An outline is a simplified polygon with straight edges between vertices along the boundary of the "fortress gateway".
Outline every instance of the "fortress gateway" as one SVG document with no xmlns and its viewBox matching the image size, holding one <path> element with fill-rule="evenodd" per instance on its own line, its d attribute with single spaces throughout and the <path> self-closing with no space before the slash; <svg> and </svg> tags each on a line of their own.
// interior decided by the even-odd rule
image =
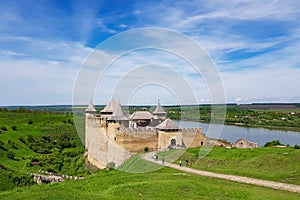
<svg viewBox="0 0 300 200">
<path fill-rule="evenodd" d="M 156 107 L 155 111 L 151 113 L 147 111 L 137 111 L 129 116 L 124 115 L 121 105 L 112 99 L 106 107 L 98 114 L 96 114 L 96 110 L 91 102 L 85 111 L 86 115 L 85 134 L 86 142 L 87 158 L 90 163 L 98 168 L 103 169 L 110 163 L 114 163 L 117 168 L 133 155 L 142 152 L 146 149 L 150 151 L 161 151 L 172 148 L 193 148 L 202 145 L 206 142 L 206 138 L 201 128 L 189 128 L 181 129 L 170 119 L 166 117 L 166 112 L 164 112 L 159 101 Z"/>
</svg>

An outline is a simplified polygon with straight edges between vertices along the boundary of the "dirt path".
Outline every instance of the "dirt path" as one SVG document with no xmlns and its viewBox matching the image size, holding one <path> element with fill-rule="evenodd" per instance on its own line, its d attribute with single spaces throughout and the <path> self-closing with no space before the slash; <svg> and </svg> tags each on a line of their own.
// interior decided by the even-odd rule
<svg viewBox="0 0 300 200">
<path fill-rule="evenodd" d="M 166 162 L 165 161 L 164 165 L 175 169 L 189 173 L 195 174 L 197 175 L 210 177 L 223 179 L 237 182 L 250 184 L 277 189 L 284 190 L 292 192 L 300 193 L 300 186 L 296 185 L 283 183 L 272 181 L 263 180 L 246 177 L 232 175 L 220 174 L 206 171 L 198 170 L 191 168 L 185 167 L 181 167 L 178 165 Z M 156 152 L 152 152 L 142 155 L 142 158 L 148 161 L 156 163 L 162 165 L 162 161 L 155 161 L 154 162 L 153 157 Z"/>
</svg>

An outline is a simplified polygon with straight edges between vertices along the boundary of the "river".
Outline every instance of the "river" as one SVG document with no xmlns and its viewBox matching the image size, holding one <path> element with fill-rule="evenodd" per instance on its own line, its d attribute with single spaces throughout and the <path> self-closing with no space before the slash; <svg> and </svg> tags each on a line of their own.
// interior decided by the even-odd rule
<svg viewBox="0 0 300 200">
<path fill-rule="evenodd" d="M 286 144 L 293 146 L 296 144 L 300 145 L 300 132 L 290 131 L 278 130 L 274 130 L 263 128 L 244 127 L 228 125 L 224 125 L 221 133 L 219 137 L 219 139 L 226 139 L 226 140 L 235 143 L 238 139 L 242 138 L 246 139 L 246 140 L 258 143 L 259 146 L 263 146 L 266 142 L 269 142 L 275 140 L 280 140 L 281 143 Z M 174 124 L 175 123 L 181 127 L 179 128 L 202 128 L 204 134 L 207 134 L 207 132 L 209 124 L 207 123 L 203 123 L 188 121 L 178 121 L 174 120 Z M 211 124 L 211 126 L 220 126 L 222 125 L 215 124 Z"/>
</svg>

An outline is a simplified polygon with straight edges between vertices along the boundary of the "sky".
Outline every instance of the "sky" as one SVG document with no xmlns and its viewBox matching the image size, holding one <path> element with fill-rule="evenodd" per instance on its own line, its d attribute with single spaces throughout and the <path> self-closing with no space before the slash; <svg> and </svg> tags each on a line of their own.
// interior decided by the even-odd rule
<svg viewBox="0 0 300 200">
<path fill-rule="evenodd" d="M 167 0 L 155 1 L 116 1 L 44 0 L 8 1 L 0 0 L 0 105 L 39 105 L 72 104 L 74 87 L 79 72 L 91 53 L 95 51 L 96 47 L 104 41 L 125 31 L 148 27 L 160 27 L 176 31 L 189 37 L 200 45 L 215 64 L 223 83 L 227 103 L 249 103 L 300 102 L 300 20 L 300 1 L 290 0 L 281 1 L 263 0 L 240 1 L 232 0 L 225 1 L 219 0 L 172 1 Z M 158 65 L 150 65 L 160 60 L 161 70 L 167 65 L 171 66 L 182 65 L 180 69 L 176 69 L 176 76 L 183 76 L 192 85 L 197 103 L 212 103 L 211 96 L 205 84 L 187 73 L 190 69 L 187 65 L 163 52 L 142 51 L 133 53 L 121 59 L 112 66 L 95 90 L 96 95 L 83 97 L 82 103 L 88 103 L 92 97 L 96 104 L 105 104 L 114 95 L 110 91 L 114 88 L 106 85 L 114 85 L 116 80 L 122 80 L 117 75 L 116 71 L 122 71 L 122 65 L 133 66 L 149 64 L 149 69 L 155 70 Z M 162 104 L 177 104 L 176 96 L 167 88 L 146 85 L 135 89 L 127 103 L 153 104 L 160 98 Z M 154 75 L 163 78 L 164 74 L 159 72 Z M 110 55 L 103 54 L 103 59 L 108 59 Z M 176 84 L 169 74 L 171 80 Z"/>
</svg>

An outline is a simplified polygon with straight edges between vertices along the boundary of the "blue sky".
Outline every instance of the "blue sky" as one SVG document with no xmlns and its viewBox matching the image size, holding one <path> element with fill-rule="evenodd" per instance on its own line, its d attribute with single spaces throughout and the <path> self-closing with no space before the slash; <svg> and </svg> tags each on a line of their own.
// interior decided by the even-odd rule
<svg viewBox="0 0 300 200">
<path fill-rule="evenodd" d="M 300 1 L 288 0 L 284 1 L 258 0 L 248 1 L 224 0 L 208 1 L 201 0 L 189 1 L 171 1 L 167 0 L 157 1 L 60 1 L 32 1 L 8 1 L 0 0 L 0 91 L 0 105 L 72 104 L 73 85 L 81 65 L 98 44 L 108 38 L 124 31 L 145 27 L 158 27 L 169 28 L 187 35 L 199 43 L 207 52 L 216 64 L 224 84 L 227 102 L 247 103 L 256 102 L 300 102 L 300 20 Z M 163 97 L 149 97 L 142 90 L 140 95 L 134 95 L 135 100 L 144 103 L 155 103 L 157 98 L 162 98 L 162 103 L 170 104 L 175 103 L 171 98 Z M 210 103 L 209 94 L 199 89 L 197 97 L 199 103 Z M 111 97 L 108 91 L 102 91 L 95 103 L 105 104 Z M 86 97 L 88 102 L 90 97 Z"/>
</svg>

